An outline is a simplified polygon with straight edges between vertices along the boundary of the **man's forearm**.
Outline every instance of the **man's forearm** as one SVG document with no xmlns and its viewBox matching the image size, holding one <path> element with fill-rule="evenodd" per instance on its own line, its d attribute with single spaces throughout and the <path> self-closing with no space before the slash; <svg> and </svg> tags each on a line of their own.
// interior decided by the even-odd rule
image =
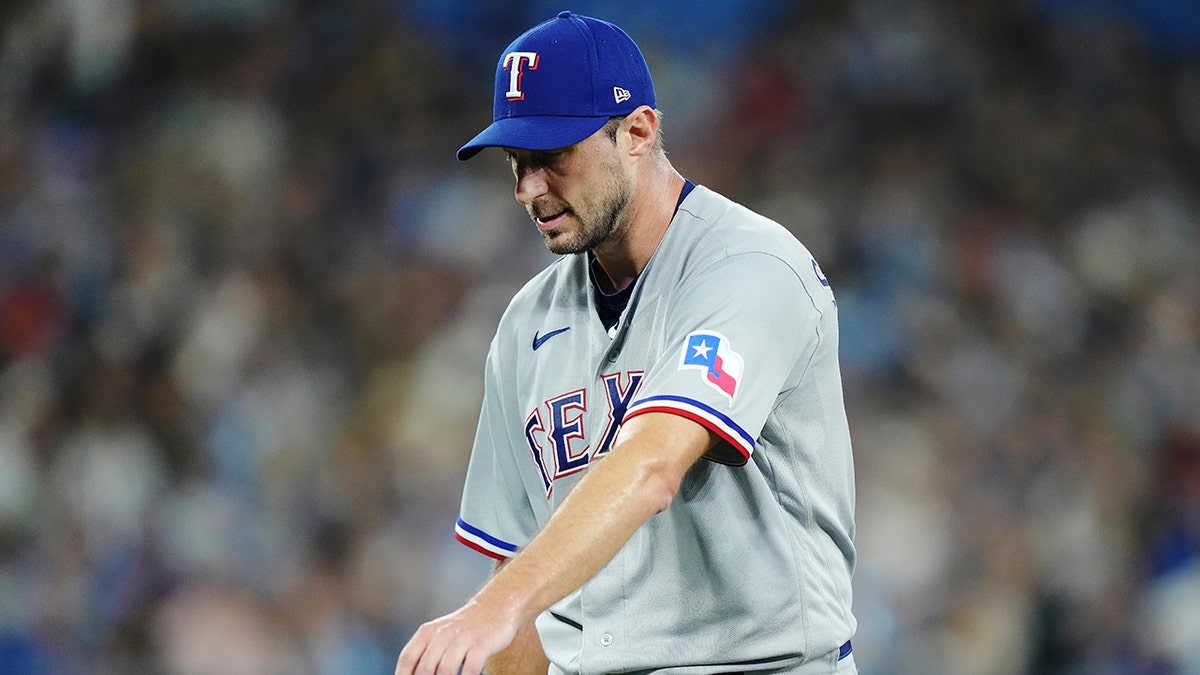
<svg viewBox="0 0 1200 675">
<path fill-rule="evenodd" d="M 627 441 L 618 443 L 609 456 L 591 468 L 535 539 L 485 585 L 474 599 L 483 605 L 506 608 L 521 626 L 530 622 L 542 611 L 582 585 L 607 565 L 639 527 L 654 515 L 668 507 L 686 470 L 712 445 L 707 431 L 694 423 L 671 415 L 652 413 L 629 421 L 621 433 L 629 433 Z M 660 452 L 663 447 L 687 448 L 673 453 Z"/>
</svg>

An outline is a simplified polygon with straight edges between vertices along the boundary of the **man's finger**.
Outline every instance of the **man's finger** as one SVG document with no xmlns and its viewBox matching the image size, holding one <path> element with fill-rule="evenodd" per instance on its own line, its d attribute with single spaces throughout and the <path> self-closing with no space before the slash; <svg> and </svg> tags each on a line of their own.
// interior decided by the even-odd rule
<svg viewBox="0 0 1200 675">
<path fill-rule="evenodd" d="M 464 675 L 482 675 L 486 662 L 492 655 L 477 649 L 469 651 L 463 661 L 461 673 Z"/>
<path fill-rule="evenodd" d="M 395 671 L 395 675 L 411 675 L 415 673 L 422 657 L 425 655 L 427 644 L 422 633 L 424 626 L 413 637 L 400 653 Z"/>
<path fill-rule="evenodd" d="M 436 671 L 437 675 L 457 675 L 461 672 L 465 675 L 478 675 L 474 673 L 469 673 L 462 669 L 466 650 L 457 646 L 453 646 L 442 654 Z"/>
</svg>

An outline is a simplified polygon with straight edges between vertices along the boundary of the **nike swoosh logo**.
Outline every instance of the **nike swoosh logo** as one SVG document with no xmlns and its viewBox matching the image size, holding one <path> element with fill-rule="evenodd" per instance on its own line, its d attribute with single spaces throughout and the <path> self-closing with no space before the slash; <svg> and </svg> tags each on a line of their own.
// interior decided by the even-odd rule
<svg viewBox="0 0 1200 675">
<path fill-rule="evenodd" d="M 532 347 L 535 351 L 551 338 L 566 331 L 570 330 L 570 325 L 556 330 L 551 331 L 539 337 L 538 333 L 536 331 L 532 343 Z"/>
</svg>

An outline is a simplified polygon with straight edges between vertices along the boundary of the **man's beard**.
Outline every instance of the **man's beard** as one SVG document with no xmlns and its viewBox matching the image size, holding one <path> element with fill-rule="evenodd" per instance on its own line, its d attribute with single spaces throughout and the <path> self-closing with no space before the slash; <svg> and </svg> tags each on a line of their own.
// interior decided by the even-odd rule
<svg viewBox="0 0 1200 675">
<path fill-rule="evenodd" d="M 578 230 L 573 232 L 554 231 L 543 233 L 545 244 L 551 252 L 559 255 L 576 254 L 592 250 L 621 233 L 628 224 L 624 220 L 626 210 L 632 199 L 632 186 L 618 173 L 614 172 L 612 181 L 608 182 L 608 188 L 597 202 L 584 204 L 582 214 L 573 208 L 563 205 L 550 209 L 537 209 L 530 207 L 531 215 L 537 216 L 563 210 L 575 217 L 579 225 Z"/>
</svg>

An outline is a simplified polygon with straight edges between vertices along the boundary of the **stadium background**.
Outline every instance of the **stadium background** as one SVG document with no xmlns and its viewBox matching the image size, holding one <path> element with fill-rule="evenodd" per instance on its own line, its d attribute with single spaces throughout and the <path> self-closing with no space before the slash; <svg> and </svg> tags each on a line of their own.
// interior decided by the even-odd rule
<svg viewBox="0 0 1200 675">
<path fill-rule="evenodd" d="M 551 259 L 511 195 L 511 178 L 499 154 L 459 165 L 452 152 L 490 118 L 490 76 L 497 53 L 518 31 L 567 7 L 618 21 L 642 44 L 656 77 L 669 152 L 682 173 L 781 220 L 815 251 L 839 298 L 844 376 L 859 478 L 856 658 L 863 673 L 1200 673 L 1200 5 L 1191 0 L 877 0 L 467 3 L 448 0 L 9 0 L 0 7 L 0 671 L 7 673 L 390 673 L 397 651 L 418 623 L 454 607 L 483 579 L 488 563 L 451 540 L 451 529 L 480 397 L 480 365 L 495 322 L 514 289 Z"/>
</svg>

